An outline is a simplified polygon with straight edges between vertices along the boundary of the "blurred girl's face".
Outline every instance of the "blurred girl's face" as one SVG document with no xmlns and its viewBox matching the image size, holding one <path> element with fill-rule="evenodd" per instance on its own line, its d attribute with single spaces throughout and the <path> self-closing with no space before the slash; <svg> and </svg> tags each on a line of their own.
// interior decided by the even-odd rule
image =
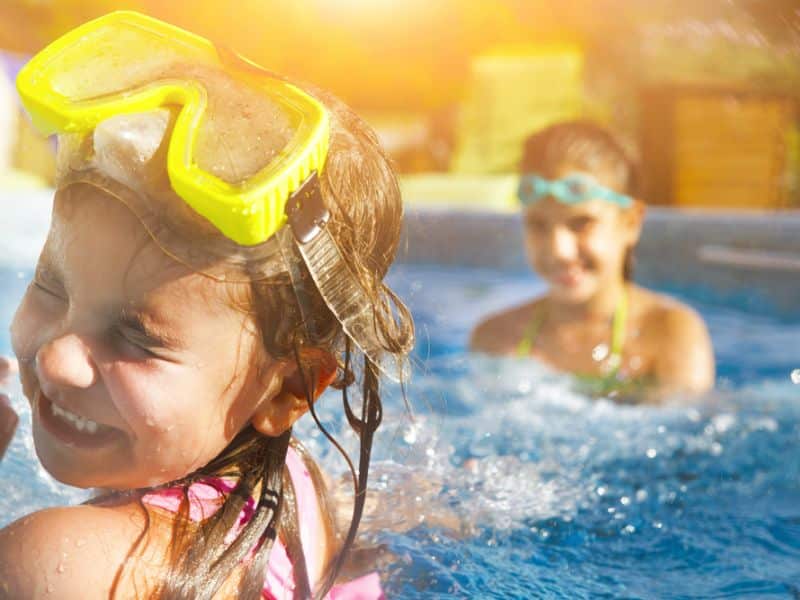
<svg viewBox="0 0 800 600">
<path fill-rule="evenodd" d="M 550 286 L 550 294 L 562 302 L 577 303 L 588 301 L 604 286 L 622 281 L 626 251 L 637 242 L 641 226 L 641 212 L 637 204 L 627 210 L 605 200 L 589 200 L 576 204 L 565 204 L 551 197 L 546 197 L 525 208 L 523 213 L 526 249 L 534 269 Z M 614 189 L 613 180 L 604 173 L 590 173 L 567 164 L 559 168 L 552 179 L 559 179 L 577 173 L 592 175 L 601 185 Z"/>
<path fill-rule="evenodd" d="M 51 228 L 35 274 L 12 323 L 12 345 L 19 359 L 23 389 L 32 406 L 34 442 L 42 463 L 57 479 L 80 487 L 138 488 L 175 479 L 192 472 L 218 455 L 252 417 L 255 404 L 266 394 L 278 365 L 262 353 L 258 335 L 250 317 L 230 306 L 230 287 L 195 273 L 171 260 L 152 242 L 135 216 L 120 202 L 91 186 L 81 185 L 57 192 Z"/>
</svg>

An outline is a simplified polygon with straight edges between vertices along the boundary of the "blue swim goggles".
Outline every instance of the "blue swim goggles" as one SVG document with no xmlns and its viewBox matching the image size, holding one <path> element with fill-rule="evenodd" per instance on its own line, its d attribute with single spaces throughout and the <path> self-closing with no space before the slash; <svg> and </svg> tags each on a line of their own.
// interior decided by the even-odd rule
<svg viewBox="0 0 800 600">
<path fill-rule="evenodd" d="M 625 208 L 631 207 L 633 201 L 631 197 L 614 191 L 598 183 L 592 176 L 583 174 L 571 174 L 561 179 L 552 181 L 533 174 L 521 176 L 517 195 L 524 206 L 528 206 L 546 197 L 550 196 L 563 203 L 571 205 L 594 199 L 601 199 Z"/>
</svg>

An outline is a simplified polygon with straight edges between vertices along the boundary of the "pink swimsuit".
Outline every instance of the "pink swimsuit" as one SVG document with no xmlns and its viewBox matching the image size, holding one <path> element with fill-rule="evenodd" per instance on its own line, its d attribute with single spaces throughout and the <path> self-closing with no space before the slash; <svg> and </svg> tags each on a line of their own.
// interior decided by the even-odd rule
<svg viewBox="0 0 800 600">
<path fill-rule="evenodd" d="M 302 460 L 290 446 L 285 460 L 295 489 L 299 522 L 300 536 L 309 573 L 320 573 L 319 538 L 320 509 L 311 476 Z M 292 563 L 280 539 L 276 539 L 270 554 L 262 595 L 265 600 L 292 600 L 295 587 Z M 231 492 L 234 487 L 233 483 L 220 478 L 210 478 L 193 484 L 188 488 L 189 516 L 194 521 L 201 521 L 210 517 L 218 510 L 223 494 Z M 379 600 L 384 598 L 377 573 L 372 573 L 349 582 L 335 585 L 325 597 L 331 600 Z M 182 486 L 154 491 L 142 497 L 143 502 L 171 512 L 178 512 L 184 493 Z M 251 498 L 243 508 L 237 526 L 230 533 L 226 541 L 230 542 L 252 516 L 256 502 Z"/>
</svg>

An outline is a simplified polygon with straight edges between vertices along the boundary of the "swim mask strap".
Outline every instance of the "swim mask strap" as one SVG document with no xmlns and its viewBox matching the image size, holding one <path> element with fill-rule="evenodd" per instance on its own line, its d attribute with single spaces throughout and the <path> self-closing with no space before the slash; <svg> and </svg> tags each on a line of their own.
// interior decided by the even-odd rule
<svg viewBox="0 0 800 600">
<path fill-rule="evenodd" d="M 340 323 L 345 333 L 365 356 L 385 375 L 395 381 L 404 380 L 406 373 L 406 361 L 386 351 L 377 336 L 376 319 L 372 302 L 346 261 L 328 226 L 331 215 L 324 202 L 318 175 L 313 172 L 287 202 L 286 209 L 289 227 L 285 227 L 278 231 L 276 236 L 296 291 L 302 290 L 296 265 L 289 257 L 294 247 L 299 252 L 323 300 Z M 312 315 L 308 314 L 308 303 L 298 296 L 302 317 L 311 332 L 315 326 Z"/>
<path fill-rule="evenodd" d="M 520 180 L 518 191 L 518 196 L 523 206 L 529 206 L 548 196 L 564 204 L 571 205 L 595 199 L 603 200 L 624 208 L 630 207 L 634 201 L 631 197 L 617 192 L 600 184 L 595 178 L 586 174 L 576 173 L 557 180 L 549 180 L 534 174 L 523 175 Z"/>
</svg>

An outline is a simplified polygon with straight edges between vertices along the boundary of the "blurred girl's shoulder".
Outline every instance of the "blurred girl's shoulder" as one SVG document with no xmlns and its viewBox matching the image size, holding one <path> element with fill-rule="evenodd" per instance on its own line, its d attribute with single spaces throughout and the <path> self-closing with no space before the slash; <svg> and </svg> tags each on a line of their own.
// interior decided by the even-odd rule
<svg viewBox="0 0 800 600">
<path fill-rule="evenodd" d="M 701 316 L 692 308 L 674 297 L 637 286 L 632 286 L 631 305 L 638 316 L 642 331 L 649 332 L 649 337 L 684 333 L 688 331 L 695 332 L 704 332 L 706 328 Z"/>
<path fill-rule="evenodd" d="M 522 333 L 541 309 L 546 297 L 542 296 L 526 303 L 491 314 L 480 322 L 472 331 L 470 339 L 470 350 L 498 354 L 506 354 L 513 353 L 520 339 Z"/>
</svg>

